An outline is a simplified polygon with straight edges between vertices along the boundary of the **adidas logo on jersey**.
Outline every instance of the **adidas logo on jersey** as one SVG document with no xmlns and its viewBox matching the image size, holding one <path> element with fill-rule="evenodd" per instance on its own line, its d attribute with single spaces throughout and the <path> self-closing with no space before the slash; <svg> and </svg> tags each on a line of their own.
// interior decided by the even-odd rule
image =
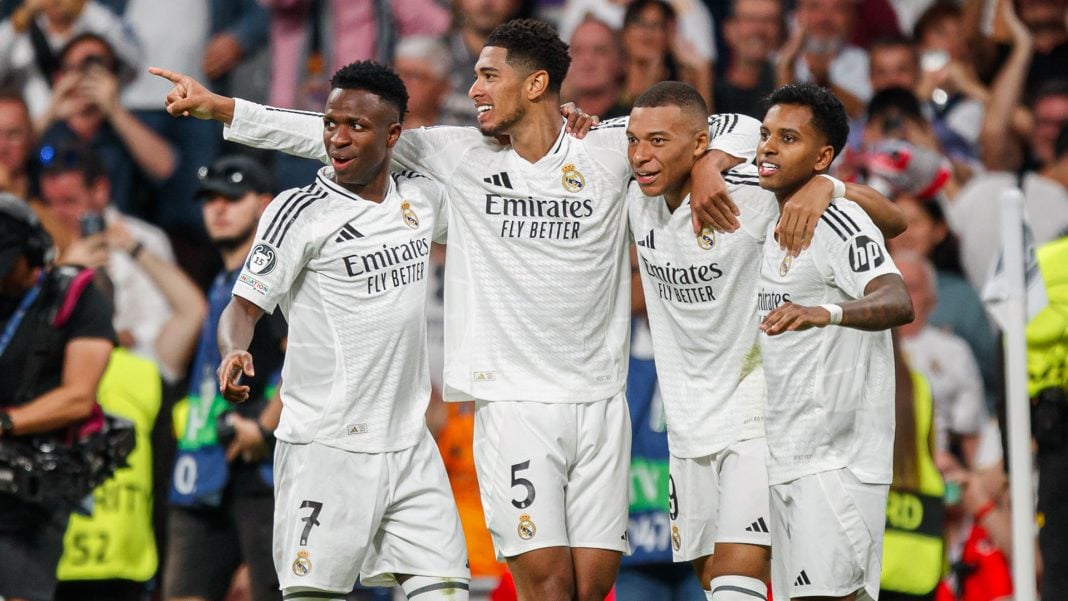
<svg viewBox="0 0 1068 601">
<path fill-rule="evenodd" d="M 769 530 L 763 517 L 759 517 L 757 521 L 753 522 L 750 526 L 745 528 L 745 531 L 754 532 L 768 533 Z"/>
<path fill-rule="evenodd" d="M 362 238 L 365 236 L 357 230 L 350 224 L 345 224 L 341 229 L 339 234 L 335 240 L 336 243 L 340 243 L 358 238 Z"/>
<path fill-rule="evenodd" d="M 510 182 L 507 172 L 502 171 L 489 177 L 483 178 L 483 181 L 498 186 L 502 186 L 508 189 L 514 189 Z"/>
<path fill-rule="evenodd" d="M 645 238 L 637 241 L 636 244 L 642 247 L 646 247 L 650 249 L 655 249 L 654 240 L 654 230 L 650 230 Z"/>
<path fill-rule="evenodd" d="M 795 586 L 811 585 L 812 584 L 810 580 L 805 571 L 806 570 L 802 570 L 798 576 L 795 580 L 794 585 Z"/>
</svg>

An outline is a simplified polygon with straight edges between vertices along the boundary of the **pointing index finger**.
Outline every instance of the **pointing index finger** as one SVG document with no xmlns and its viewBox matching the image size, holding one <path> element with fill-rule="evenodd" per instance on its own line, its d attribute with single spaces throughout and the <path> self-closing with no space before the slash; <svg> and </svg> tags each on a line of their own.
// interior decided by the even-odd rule
<svg viewBox="0 0 1068 601">
<path fill-rule="evenodd" d="M 175 84 L 180 83 L 182 77 L 181 74 L 165 69 L 157 67 L 149 67 L 148 70 L 151 74 L 161 77 L 170 81 Z"/>
</svg>

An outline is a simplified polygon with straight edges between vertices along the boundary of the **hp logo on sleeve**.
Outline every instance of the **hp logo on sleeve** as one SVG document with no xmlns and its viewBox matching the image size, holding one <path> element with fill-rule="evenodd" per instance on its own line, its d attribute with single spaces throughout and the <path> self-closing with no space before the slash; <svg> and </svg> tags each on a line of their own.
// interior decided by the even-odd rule
<svg viewBox="0 0 1068 601">
<path fill-rule="evenodd" d="M 851 240 L 849 251 L 849 260 L 851 268 L 855 272 L 865 272 L 880 266 L 885 262 L 884 252 L 879 244 L 870 238 L 864 235 L 859 235 Z"/>
</svg>

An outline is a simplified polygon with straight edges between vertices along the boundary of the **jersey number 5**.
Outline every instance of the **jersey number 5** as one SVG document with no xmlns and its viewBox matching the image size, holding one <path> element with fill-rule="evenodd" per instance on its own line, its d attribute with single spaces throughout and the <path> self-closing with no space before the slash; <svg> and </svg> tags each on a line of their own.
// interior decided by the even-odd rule
<svg viewBox="0 0 1068 601">
<path fill-rule="evenodd" d="M 524 488 L 526 492 L 526 496 L 522 499 L 512 499 L 511 504 L 518 509 L 524 509 L 530 506 L 534 502 L 536 494 L 535 488 L 531 481 L 518 476 L 518 472 L 529 469 L 530 461 L 527 461 L 511 465 L 511 487 L 514 488 L 520 486 Z"/>
</svg>

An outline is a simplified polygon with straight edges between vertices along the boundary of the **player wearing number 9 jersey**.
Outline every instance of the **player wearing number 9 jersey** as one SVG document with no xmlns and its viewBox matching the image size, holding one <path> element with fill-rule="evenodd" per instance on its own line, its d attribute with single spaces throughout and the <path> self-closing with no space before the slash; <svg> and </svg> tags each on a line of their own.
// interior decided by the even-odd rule
<svg viewBox="0 0 1068 601">
<path fill-rule="evenodd" d="M 423 175 L 411 172 L 389 174 L 390 154 L 400 132 L 407 96 L 401 80 L 390 70 L 372 63 L 354 63 L 335 73 L 320 136 L 333 157 L 332 166 L 323 168 L 311 185 L 279 194 L 260 219 L 255 244 L 233 290 L 234 297 L 220 321 L 220 383 L 228 400 L 240 400 L 246 394 L 237 377 L 255 370 L 247 349 L 252 323 L 278 306 L 290 325 L 287 356 L 282 368 L 282 413 L 277 431 L 274 560 L 285 599 L 344 599 L 358 579 L 370 585 L 399 582 L 409 597 L 422 601 L 466 599 L 469 578 L 464 540 L 443 463 L 424 421 L 430 390 L 426 345 L 425 299 L 430 243 L 445 241 L 444 189 Z"/>
</svg>

